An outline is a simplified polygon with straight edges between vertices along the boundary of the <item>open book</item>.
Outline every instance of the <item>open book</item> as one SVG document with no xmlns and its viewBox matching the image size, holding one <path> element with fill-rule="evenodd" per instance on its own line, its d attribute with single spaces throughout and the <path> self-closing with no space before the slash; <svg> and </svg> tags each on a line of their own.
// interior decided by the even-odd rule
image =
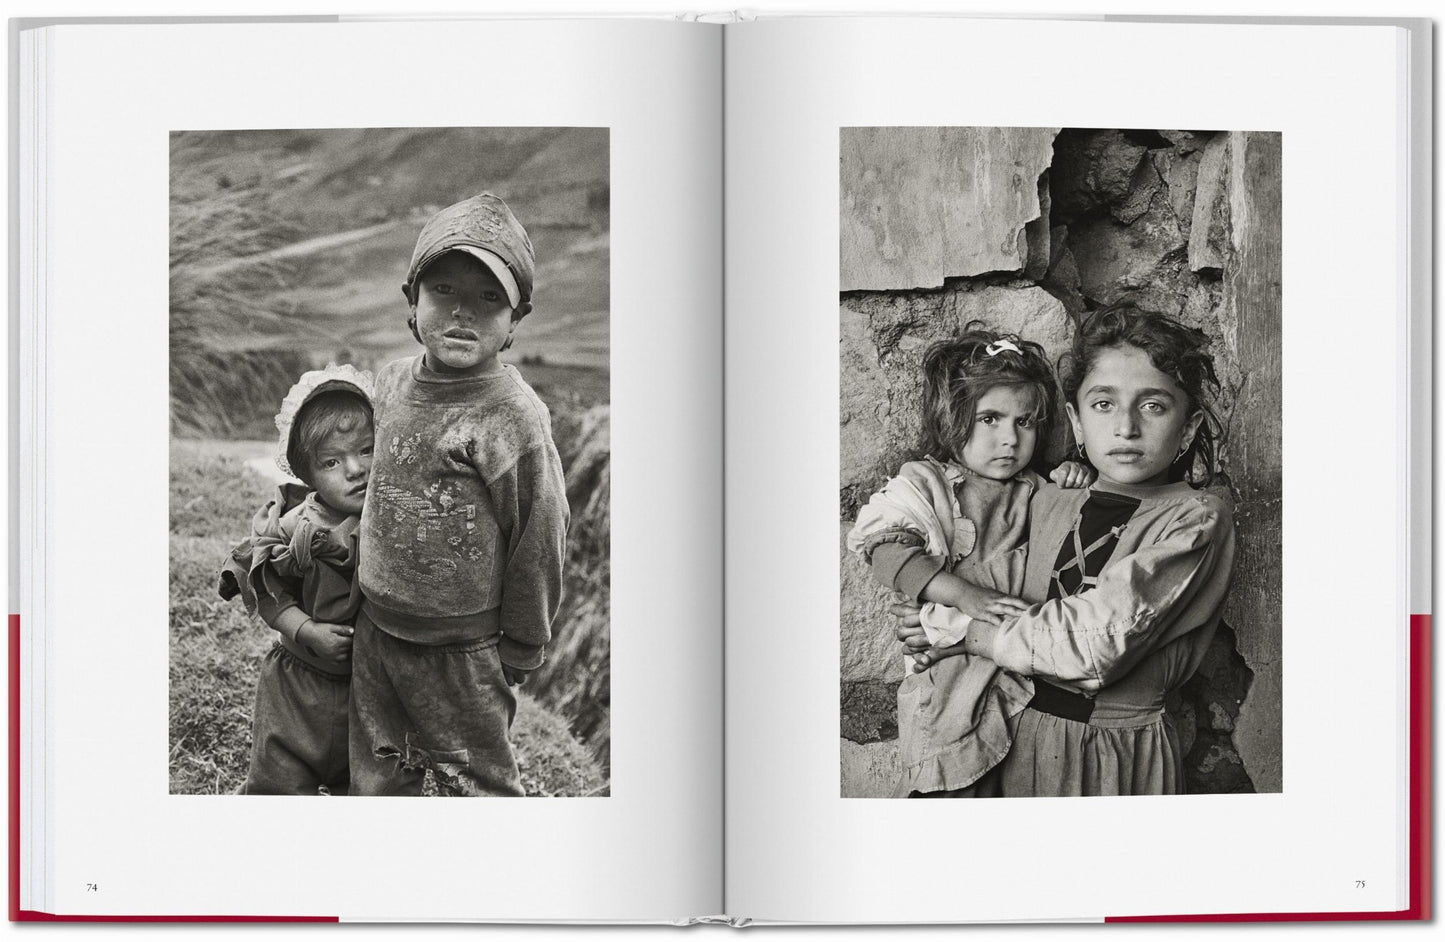
<svg viewBox="0 0 1445 942">
<path fill-rule="evenodd" d="M 1430 36 L 1428 24 L 825 18 L 726 23 L 620 20 L 24 24 L 19 32 L 18 323 L 13 335 L 11 715 L 11 918 L 268 917 L 358 920 L 916 922 L 1127 919 L 1428 918 L 1430 518 Z M 424 797 L 242 795 L 257 751 L 256 679 L 279 631 L 216 593 L 218 570 L 281 484 L 275 416 L 300 374 L 333 363 L 417 378 L 434 363 L 412 281 L 418 235 L 438 210 L 487 190 L 505 198 L 536 257 L 501 269 L 486 237 L 471 246 L 516 312 L 498 370 L 534 391 L 548 411 L 570 519 L 545 659 L 518 688 L 507 741 L 524 797 L 443 801 L 466 761 L 418 736 L 372 750 L 415 772 Z M 1050 382 L 1007 432 L 1016 439 L 984 487 L 1025 488 L 1010 530 L 975 507 L 975 456 L 921 449 L 933 350 L 973 327 L 994 332 L 972 361 L 1040 354 Z M 1201 399 L 1167 357 L 1147 360 L 1167 381 L 1051 382 L 1094 314 L 1121 304 L 1172 318 L 1209 346 L 1214 449 L 1205 453 Z M 923 805 L 890 797 L 974 787 L 917 740 L 922 715 L 983 663 L 1023 686 L 974 772 L 1004 778 L 999 795 Z M 967 652 L 915 674 L 907 602 L 939 601 L 906 574 L 979 579 L 996 549 L 1021 567 L 992 586 L 1019 610 L 962 612 L 945 634 Z M 439 490 L 360 513 L 375 542 L 461 561 L 473 510 Z M 447 426 L 376 442 L 373 475 L 436 451 L 499 503 L 497 480 Z M 910 467 L 944 484 L 922 513 L 944 531 L 885 515 L 863 526 Z M 1162 435 L 1179 454 L 1156 469 L 1152 444 L 1094 448 L 1099 432 L 1150 442 L 1162 391 L 1191 404 Z M 1210 508 L 1211 533 L 1152 513 L 1146 488 L 1172 474 L 1179 500 Z M 1118 513 L 1111 543 L 1078 544 L 1079 585 L 1058 550 L 1080 535 L 1097 494 Z M 1062 489 L 1041 478 L 1070 457 L 1088 486 Z M 1178 578 L 1177 539 L 1211 560 Z M 1013 413 L 990 404 L 967 414 L 990 430 Z M 1132 365 L 1140 339 L 1098 347 Z M 1101 598 L 1133 606 L 1125 628 Z"/>
</svg>

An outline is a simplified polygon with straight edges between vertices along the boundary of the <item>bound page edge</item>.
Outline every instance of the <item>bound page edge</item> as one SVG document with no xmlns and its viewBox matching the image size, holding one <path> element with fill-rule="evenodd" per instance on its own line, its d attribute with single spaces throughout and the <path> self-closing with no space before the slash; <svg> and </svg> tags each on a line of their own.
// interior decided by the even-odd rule
<svg viewBox="0 0 1445 942">
<path fill-rule="evenodd" d="M 54 37 L 47 31 L 23 32 L 12 26 L 12 55 L 17 67 L 12 81 L 12 196 L 19 211 L 11 233 L 17 237 L 11 255 L 15 319 L 12 325 L 11 465 L 15 483 L 11 492 L 12 604 L 20 617 L 12 622 L 11 654 L 19 659 L 12 667 L 11 768 L 11 913 L 31 901 L 48 907 L 50 810 L 48 792 L 50 758 L 45 749 L 50 724 L 45 681 L 49 671 L 45 640 L 45 560 L 49 559 L 45 531 L 47 488 L 44 444 L 46 417 L 45 375 L 46 253 L 48 222 L 48 130 L 51 120 L 49 91 Z"/>
</svg>

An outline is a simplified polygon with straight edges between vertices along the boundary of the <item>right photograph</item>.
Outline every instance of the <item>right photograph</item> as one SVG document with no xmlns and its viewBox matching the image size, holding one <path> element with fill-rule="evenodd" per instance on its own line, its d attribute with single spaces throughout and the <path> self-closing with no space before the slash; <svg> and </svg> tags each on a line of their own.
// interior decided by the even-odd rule
<svg viewBox="0 0 1445 942">
<path fill-rule="evenodd" d="M 840 130 L 840 795 L 859 798 L 969 798 L 1282 792 L 1281 134 L 1269 131 L 1093 128 L 861 127 Z"/>
</svg>

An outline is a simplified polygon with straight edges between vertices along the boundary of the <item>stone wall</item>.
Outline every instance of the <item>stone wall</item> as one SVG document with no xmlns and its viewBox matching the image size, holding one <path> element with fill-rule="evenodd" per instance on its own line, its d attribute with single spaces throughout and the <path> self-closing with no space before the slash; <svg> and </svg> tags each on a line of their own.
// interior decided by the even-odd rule
<svg viewBox="0 0 1445 942">
<path fill-rule="evenodd" d="M 1191 793 L 1281 790 L 1280 472 L 1280 136 L 1274 133 L 1030 128 L 857 128 L 841 131 L 840 481 L 842 795 L 886 796 L 897 775 L 895 693 L 904 669 L 886 609 L 888 596 L 841 544 L 858 508 L 894 469 L 917 453 L 920 360 L 927 345 L 976 319 L 1039 343 L 1055 358 L 1066 349 L 1079 317 L 1100 306 L 1125 298 L 1209 332 L 1224 389 L 1218 411 L 1226 430 L 1222 486 L 1235 504 L 1238 536 L 1237 574 L 1221 628 L 1199 672 L 1170 702 L 1187 755 L 1185 780 Z M 1062 428 L 1048 449 L 1058 459 L 1067 445 Z"/>
</svg>

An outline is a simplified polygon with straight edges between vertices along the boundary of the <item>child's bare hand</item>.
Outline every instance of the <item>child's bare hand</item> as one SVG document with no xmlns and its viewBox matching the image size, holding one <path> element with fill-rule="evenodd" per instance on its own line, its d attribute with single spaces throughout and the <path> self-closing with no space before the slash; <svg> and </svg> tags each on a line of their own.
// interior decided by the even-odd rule
<svg viewBox="0 0 1445 942">
<path fill-rule="evenodd" d="M 530 672 L 503 664 L 502 667 L 505 680 L 509 686 L 519 686 L 524 684 Z"/>
<path fill-rule="evenodd" d="M 913 625 L 901 624 L 895 630 L 895 636 L 905 649 L 905 654 L 912 655 L 916 658 L 919 654 L 928 650 L 931 646 L 921 625 Z"/>
<path fill-rule="evenodd" d="M 992 601 L 985 607 L 988 612 L 1001 618 L 1012 618 L 1020 616 L 1029 609 L 1030 605 L 1020 598 L 1003 596 Z M 996 618 L 989 620 L 997 624 L 1000 620 Z"/>
<path fill-rule="evenodd" d="M 353 628 L 346 625 L 309 621 L 297 630 L 296 641 L 316 654 L 321 659 L 344 664 L 351 658 Z"/>
<path fill-rule="evenodd" d="M 998 621 L 991 606 L 1007 598 L 1000 592 L 960 580 L 951 602 L 952 606 L 971 618 L 994 624 Z"/>
<path fill-rule="evenodd" d="M 896 602 L 890 605 L 889 612 L 899 620 L 900 627 L 921 627 L 921 604 L 906 602 Z"/>
<path fill-rule="evenodd" d="M 1073 489 L 1086 487 L 1093 483 L 1096 475 L 1092 469 L 1080 463 L 1072 461 L 1064 461 L 1050 473 L 1050 479 L 1061 488 Z"/>
<path fill-rule="evenodd" d="M 940 648 L 932 647 L 920 653 L 914 655 L 914 664 L 913 669 L 915 673 L 925 671 L 934 664 L 946 658 L 960 655 L 965 653 L 965 642 L 960 642 L 954 645 Z"/>
</svg>

